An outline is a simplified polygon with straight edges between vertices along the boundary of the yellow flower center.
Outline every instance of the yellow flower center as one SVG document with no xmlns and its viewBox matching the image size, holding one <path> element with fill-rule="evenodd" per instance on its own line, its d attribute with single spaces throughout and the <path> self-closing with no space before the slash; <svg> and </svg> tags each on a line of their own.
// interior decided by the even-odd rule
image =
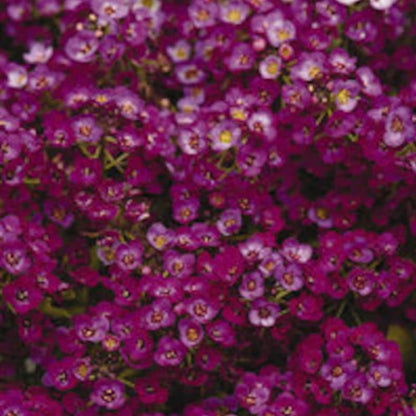
<svg viewBox="0 0 416 416">
<path fill-rule="evenodd" d="M 347 104 L 350 98 L 350 93 L 346 88 L 342 89 L 337 93 L 337 99 L 340 104 L 343 105 Z"/>
<path fill-rule="evenodd" d="M 227 144 L 231 143 L 232 138 L 232 134 L 230 130 L 225 130 L 221 132 L 219 137 L 221 142 L 222 143 Z"/>
<path fill-rule="evenodd" d="M 288 31 L 283 29 L 279 29 L 278 31 L 277 29 L 277 36 L 280 42 L 284 42 L 286 40 L 290 37 L 290 35 Z"/>
<path fill-rule="evenodd" d="M 227 15 L 227 18 L 229 22 L 236 23 L 240 22 L 241 18 L 241 14 L 239 10 L 237 9 L 233 9 L 229 11 Z"/>
<path fill-rule="evenodd" d="M 246 120 L 247 116 L 244 112 L 243 110 L 239 109 L 233 109 L 231 112 L 231 116 L 235 119 L 242 120 Z"/>
<path fill-rule="evenodd" d="M 186 52 L 184 48 L 178 48 L 176 51 L 176 57 L 180 59 L 185 59 L 186 57 Z"/>
<path fill-rule="evenodd" d="M 309 75 L 311 78 L 315 78 L 320 74 L 320 70 L 319 67 L 315 66 L 312 66 L 309 70 Z"/>
<path fill-rule="evenodd" d="M 278 66 L 277 62 L 273 61 L 271 62 L 269 62 L 266 67 L 268 73 L 272 75 L 276 75 L 278 72 L 279 67 Z"/>
<path fill-rule="evenodd" d="M 164 236 L 160 235 L 155 238 L 155 243 L 156 247 L 160 249 L 161 248 L 165 245 L 166 241 L 166 238 Z"/>
</svg>

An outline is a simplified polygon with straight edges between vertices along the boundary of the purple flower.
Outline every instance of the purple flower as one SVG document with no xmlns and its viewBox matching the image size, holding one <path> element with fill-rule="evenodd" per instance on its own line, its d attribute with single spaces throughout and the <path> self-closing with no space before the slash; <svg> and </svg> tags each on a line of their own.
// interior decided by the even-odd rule
<svg viewBox="0 0 416 416">
<path fill-rule="evenodd" d="M 232 246 L 225 246 L 215 257 L 213 267 L 215 274 L 223 281 L 230 285 L 234 284 L 238 279 L 242 272 L 244 268 L 244 263 L 243 258 L 239 251 L 236 247 Z"/>
<path fill-rule="evenodd" d="M 208 335 L 212 340 L 225 347 L 230 347 L 234 345 L 236 341 L 235 331 L 231 325 L 227 321 L 221 320 L 217 320 L 207 325 L 206 331 Z"/>
<path fill-rule="evenodd" d="M 128 365 L 134 366 L 136 368 L 145 368 L 151 365 L 153 360 L 152 359 L 154 347 L 154 343 L 148 332 L 143 329 L 138 329 L 136 321 L 128 324 L 131 325 L 131 334 L 127 336 L 121 349 L 120 352 L 122 356 L 126 361 Z"/>
<path fill-rule="evenodd" d="M 185 253 L 183 254 L 173 250 L 170 250 L 164 253 L 164 266 L 167 272 L 172 276 L 179 278 L 183 278 L 191 275 L 194 271 L 195 257 L 192 253 Z"/>
<path fill-rule="evenodd" d="M 265 256 L 269 254 L 269 250 L 265 246 L 263 241 L 261 237 L 257 235 L 253 235 L 253 236 L 249 238 L 244 242 L 239 245 L 239 250 L 242 255 L 248 262 L 253 263 L 259 260 L 262 260 Z"/>
<path fill-rule="evenodd" d="M 320 373 L 323 378 L 329 382 L 331 389 L 336 390 L 341 390 L 349 378 L 354 374 L 356 370 L 356 366 L 354 362 L 345 362 L 337 358 L 330 357 L 328 361 L 321 366 Z"/>
<path fill-rule="evenodd" d="M 291 299 L 289 302 L 289 308 L 292 314 L 302 320 L 315 322 L 320 320 L 323 315 L 323 301 L 322 297 L 318 296 L 314 296 L 309 294 L 305 292 L 301 292 L 301 294 L 296 298 Z"/>
<path fill-rule="evenodd" d="M 351 290 L 363 296 L 367 296 L 373 291 L 375 279 L 374 272 L 370 270 L 368 270 L 361 268 L 354 268 L 348 275 L 348 284 Z"/>
<path fill-rule="evenodd" d="M 137 269 L 140 266 L 143 252 L 143 247 L 139 242 L 135 241 L 128 244 L 119 244 L 115 251 L 115 261 L 118 267 L 123 270 L 126 271 Z"/>
<path fill-rule="evenodd" d="M 269 55 L 260 62 L 259 67 L 259 71 L 262 78 L 267 79 L 277 79 L 280 74 L 281 70 L 281 67 L 282 63 L 280 58 L 274 55 Z"/>
<path fill-rule="evenodd" d="M 371 97 L 375 97 L 381 95 L 383 90 L 382 91 L 382 86 L 380 81 L 378 77 L 374 73 L 370 67 L 364 66 L 356 69 L 356 75 L 357 79 L 360 84 L 362 92 L 367 95 Z"/>
<path fill-rule="evenodd" d="M 185 39 L 180 39 L 173 45 L 166 48 L 167 53 L 173 62 L 177 63 L 180 62 L 186 61 L 190 58 L 191 54 L 191 46 L 188 41 L 184 40 Z"/>
<path fill-rule="evenodd" d="M 68 208 L 69 203 L 65 201 L 59 202 L 55 200 L 47 200 L 44 204 L 44 209 L 45 213 L 50 220 L 64 228 L 69 228 L 72 224 L 74 220 L 74 216 Z"/>
<path fill-rule="evenodd" d="M 239 287 L 239 292 L 241 296 L 245 299 L 249 300 L 253 300 L 259 298 L 263 296 L 265 292 L 264 279 L 260 272 L 254 271 L 243 276 L 242 281 Z"/>
<path fill-rule="evenodd" d="M 65 46 L 65 51 L 69 58 L 77 62 L 84 63 L 92 61 L 99 46 L 99 42 L 93 33 L 89 31 L 84 30 L 79 32 L 68 40 Z"/>
<path fill-rule="evenodd" d="M 202 69 L 195 63 L 186 63 L 175 66 L 175 71 L 178 81 L 185 85 L 192 85 L 200 83 L 205 79 L 206 75 Z"/>
<path fill-rule="evenodd" d="M 227 236 L 238 233 L 238 232 L 242 224 L 241 210 L 237 209 L 227 209 L 222 212 L 219 219 L 216 224 L 219 231 L 222 235 Z"/>
<path fill-rule="evenodd" d="M 185 201 L 176 202 L 175 200 L 173 207 L 173 217 L 178 223 L 183 224 L 187 224 L 191 222 L 197 218 L 199 212 L 200 202 L 198 198 L 190 198 Z"/>
<path fill-rule="evenodd" d="M 147 232 L 147 239 L 150 244 L 156 249 L 162 251 L 166 249 L 173 243 L 174 237 L 174 232 L 166 227 L 160 223 L 155 223 L 150 226 Z"/>
<path fill-rule="evenodd" d="M 181 148 L 182 152 L 188 155 L 195 155 L 199 154 L 207 147 L 207 143 L 205 138 L 202 133 L 204 131 L 194 125 L 192 129 L 181 129 L 179 133 L 178 140 L 178 144 Z"/>
<path fill-rule="evenodd" d="M 368 378 L 370 385 L 374 388 L 378 387 L 383 388 L 389 387 L 393 381 L 391 372 L 390 368 L 385 365 L 375 363 L 370 365 L 368 372 Z"/>
<path fill-rule="evenodd" d="M 309 82 L 322 76 L 326 71 L 326 59 L 325 55 L 319 52 L 308 53 L 304 52 L 299 56 L 298 62 L 291 68 L 291 73 L 292 77 L 296 80 L 300 80 Z"/>
<path fill-rule="evenodd" d="M 386 119 L 385 126 L 385 133 L 383 138 L 386 145 L 392 147 L 397 147 L 401 145 L 405 142 L 412 139 L 414 135 L 416 130 L 412 120 L 412 111 L 407 107 L 401 106 L 392 109 L 388 114 Z"/>
<path fill-rule="evenodd" d="M 52 56 L 53 52 L 53 46 L 47 46 L 43 43 L 39 42 L 33 42 L 30 46 L 29 52 L 23 54 L 24 59 L 27 63 L 34 64 L 41 63 L 43 64 L 49 61 Z"/>
<path fill-rule="evenodd" d="M 228 68 L 232 72 L 238 72 L 247 70 L 251 69 L 254 63 L 255 57 L 254 50 L 250 46 L 245 43 L 236 43 L 232 49 L 230 56 L 226 58 L 225 62 Z"/>
<path fill-rule="evenodd" d="M 249 118 L 247 122 L 249 128 L 251 132 L 255 133 L 263 137 L 268 141 L 273 141 L 275 138 L 277 133 L 275 128 L 273 115 L 271 112 L 263 110 L 264 111 L 253 112 Z"/>
<path fill-rule="evenodd" d="M 269 302 L 263 298 L 259 298 L 252 303 L 251 308 L 248 315 L 250 322 L 255 326 L 268 327 L 272 327 L 276 322 L 279 312 L 279 307 L 277 304 Z"/>
<path fill-rule="evenodd" d="M 156 299 L 151 305 L 143 307 L 140 312 L 142 319 L 143 326 L 145 329 L 154 331 L 163 328 L 171 327 L 174 323 L 176 318 L 171 309 L 172 306 L 170 301 L 167 299 Z"/>
<path fill-rule="evenodd" d="M 294 291 L 300 290 L 303 286 L 304 282 L 302 271 L 298 265 L 294 264 L 291 264 L 286 267 L 282 266 L 277 267 L 274 274 L 275 278 L 285 290 Z"/>
<path fill-rule="evenodd" d="M 373 396 L 373 392 L 369 386 L 366 378 L 364 374 L 355 373 L 346 381 L 343 387 L 343 397 L 347 400 L 357 403 L 365 404 L 369 402 Z"/>
<path fill-rule="evenodd" d="M 283 242 L 283 247 L 282 245 L 281 253 L 288 261 L 298 263 L 307 263 L 312 256 L 312 247 L 306 244 L 302 244 L 298 242 L 293 238 L 289 238 Z"/>
<path fill-rule="evenodd" d="M 105 337 L 109 329 L 109 322 L 106 318 L 94 316 L 79 315 L 74 318 L 74 328 L 79 339 L 86 342 L 87 341 L 95 343 L 101 342 Z"/>
<path fill-rule="evenodd" d="M 205 247 L 215 247 L 219 245 L 219 232 L 215 226 L 211 226 L 206 223 L 194 223 L 191 228 L 191 231 L 195 238 L 198 242 L 200 246 Z"/>
<path fill-rule="evenodd" d="M 101 379 L 94 383 L 93 391 L 90 396 L 91 401 L 98 405 L 107 409 L 112 410 L 120 408 L 125 402 L 124 386 L 121 382 L 117 380 L 107 379 Z"/>
<path fill-rule="evenodd" d="M 126 119 L 135 121 L 139 118 L 139 114 L 144 108 L 144 102 L 140 99 L 132 91 L 123 88 L 119 88 L 116 92 L 114 99 L 114 101 L 119 110 L 121 115 Z"/>
<path fill-rule="evenodd" d="M 284 416 L 288 414 L 292 416 L 304 416 L 307 414 L 308 408 L 307 404 L 302 400 L 294 396 L 288 392 L 283 392 L 278 395 L 275 401 L 272 406 L 273 411 L 276 416 Z"/>
<path fill-rule="evenodd" d="M 13 63 L 10 63 L 6 68 L 7 81 L 7 85 L 12 88 L 20 89 L 25 87 L 28 81 L 28 73 L 24 67 Z"/>
<path fill-rule="evenodd" d="M 97 125 L 96 121 L 93 117 L 89 116 L 80 116 L 72 122 L 72 127 L 76 139 L 81 142 L 94 144 L 99 141 L 103 133 L 103 131 L 100 126 Z"/>
<path fill-rule="evenodd" d="M 335 102 L 338 109 L 345 112 L 349 112 L 353 111 L 356 107 L 358 103 L 358 98 L 360 89 L 359 85 L 356 81 L 352 80 L 343 81 L 341 80 L 335 80 L 333 87 L 333 93 L 335 98 Z"/>
<path fill-rule="evenodd" d="M 37 308 L 43 299 L 43 294 L 35 285 L 35 283 L 31 277 L 27 276 L 20 276 L 15 280 L 10 282 L 3 287 L 2 294 L 5 301 L 9 303 L 18 314 L 24 314 L 33 309 Z"/>
<path fill-rule="evenodd" d="M 157 364 L 163 367 L 170 366 L 177 366 L 181 363 L 184 358 L 186 354 L 186 349 L 180 341 L 175 339 L 168 336 L 165 336 L 160 339 L 154 354 L 154 359 Z"/>
<path fill-rule="evenodd" d="M 340 74 L 347 75 L 351 73 L 355 70 L 356 58 L 349 55 L 344 49 L 340 48 L 336 48 L 331 51 L 328 59 L 328 63 L 334 73 Z"/>
<path fill-rule="evenodd" d="M 75 361 L 71 357 L 66 357 L 60 361 L 55 361 L 48 365 L 47 371 L 44 376 L 42 380 L 44 384 L 48 386 L 52 386 L 57 389 L 63 391 L 71 390 L 73 388 L 78 384 L 78 379 L 74 376 L 73 372 Z"/>
<path fill-rule="evenodd" d="M 218 8 L 216 4 L 212 2 L 206 2 L 202 0 L 194 0 L 188 8 L 188 12 L 191 19 L 196 28 L 203 28 L 215 25 L 218 12 Z"/>
<path fill-rule="evenodd" d="M 205 324 L 211 321 L 218 313 L 218 308 L 213 301 L 199 297 L 195 297 L 188 300 L 185 307 L 189 315 L 191 315 L 194 320 L 202 324 Z"/>
<path fill-rule="evenodd" d="M 178 326 L 179 334 L 181 342 L 188 348 L 192 348 L 201 343 L 204 337 L 204 332 L 202 327 L 199 323 L 195 321 L 190 319 L 184 318 L 179 321 Z"/>
<path fill-rule="evenodd" d="M 267 38 L 270 44 L 275 47 L 279 47 L 282 43 L 288 42 L 296 38 L 296 27 L 291 21 L 280 18 L 273 20 L 269 19 L 268 25 L 266 31 Z"/>
<path fill-rule="evenodd" d="M 246 20 L 248 14 L 250 10 L 248 6 L 244 3 L 240 1 L 236 1 L 232 0 L 232 1 L 225 3 L 220 4 L 219 9 L 219 19 L 224 22 L 235 25 L 239 25 Z"/>
<path fill-rule="evenodd" d="M 211 142 L 211 146 L 214 151 L 221 151 L 226 150 L 237 144 L 241 136 L 241 130 L 236 123 L 230 120 L 224 120 L 217 124 L 210 130 L 209 135 Z"/>
<path fill-rule="evenodd" d="M 2 251 L 0 261 L 0 265 L 6 269 L 10 273 L 15 275 L 20 274 L 26 272 L 29 268 L 31 264 L 28 254 L 25 247 L 22 243 L 18 242 L 14 242 L 9 244 L 2 248 Z"/>
<path fill-rule="evenodd" d="M 129 11 L 129 2 L 126 0 L 91 0 L 91 8 L 98 16 L 104 20 L 119 19 L 126 17 Z"/>
<path fill-rule="evenodd" d="M 237 385 L 234 394 L 240 403 L 241 406 L 248 409 L 253 414 L 257 414 L 260 409 L 267 403 L 271 394 L 271 388 L 266 381 L 254 374 L 250 373 L 246 373 Z"/>
</svg>

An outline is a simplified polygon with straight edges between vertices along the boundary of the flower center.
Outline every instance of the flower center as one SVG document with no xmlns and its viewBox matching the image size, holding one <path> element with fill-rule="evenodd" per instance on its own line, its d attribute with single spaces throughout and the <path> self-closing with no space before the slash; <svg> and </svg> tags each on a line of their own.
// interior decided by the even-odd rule
<svg viewBox="0 0 416 416">
<path fill-rule="evenodd" d="M 230 130 L 225 130 L 221 132 L 219 137 L 221 142 L 225 144 L 227 144 L 231 143 L 232 138 L 232 134 Z"/>
</svg>

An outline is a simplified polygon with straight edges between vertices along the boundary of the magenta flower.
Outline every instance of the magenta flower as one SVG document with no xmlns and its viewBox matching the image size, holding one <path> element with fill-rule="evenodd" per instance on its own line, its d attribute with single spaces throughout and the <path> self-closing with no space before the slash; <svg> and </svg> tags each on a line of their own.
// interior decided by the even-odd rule
<svg viewBox="0 0 416 416">
<path fill-rule="evenodd" d="M 43 294 L 35 285 L 34 280 L 28 276 L 22 276 L 5 285 L 3 288 L 2 294 L 5 301 L 9 303 L 18 314 L 24 314 L 31 310 L 36 309 L 40 304 L 43 299 Z"/>
<path fill-rule="evenodd" d="M 30 268 L 31 263 L 24 245 L 18 242 L 10 244 L 3 248 L 0 260 L 0 265 L 8 271 L 9 273 L 17 275 L 25 272 Z"/>
<path fill-rule="evenodd" d="M 195 321 L 190 319 L 184 318 L 179 321 L 178 326 L 179 333 L 181 342 L 188 348 L 192 348 L 201 343 L 204 336 L 204 332 L 202 327 L 199 323 Z"/>
<path fill-rule="evenodd" d="M 260 272 L 254 271 L 243 276 L 242 281 L 239 287 L 239 292 L 241 296 L 245 299 L 249 300 L 253 300 L 259 298 L 263 296 L 265 292 L 264 279 Z"/>
<path fill-rule="evenodd" d="M 106 334 L 109 329 L 109 323 L 107 319 L 103 317 L 94 317 L 83 315 L 78 315 L 74 320 L 74 326 L 76 333 L 80 340 L 85 341 L 96 343 L 100 342 L 104 339 Z"/>
<path fill-rule="evenodd" d="M 251 323 L 255 326 L 267 327 L 271 327 L 275 324 L 278 317 L 279 311 L 279 305 L 269 302 L 263 298 L 258 298 L 260 299 L 255 300 L 251 306 L 248 316 Z"/>
<path fill-rule="evenodd" d="M 125 271 L 133 270 L 138 268 L 141 263 L 143 248 L 139 242 L 132 242 L 129 244 L 119 244 L 115 250 L 114 257 L 115 255 L 115 262 L 119 268 Z"/>
<path fill-rule="evenodd" d="M 222 212 L 220 217 L 216 224 L 219 232 L 225 236 L 229 236 L 238 232 L 242 224 L 241 210 L 237 209 L 229 209 Z"/>
<path fill-rule="evenodd" d="M 124 387 L 121 382 L 116 380 L 106 379 L 99 379 L 94 385 L 94 389 L 90 397 L 93 402 L 99 406 L 104 407 L 107 409 L 112 410 L 120 408 L 124 404 L 125 400 Z"/>
<path fill-rule="evenodd" d="M 351 290 L 363 296 L 367 296 L 373 291 L 375 279 L 374 273 L 372 271 L 360 268 L 355 268 L 348 274 L 348 283 Z"/>
<path fill-rule="evenodd" d="M 163 224 L 159 223 L 155 223 L 147 230 L 147 239 L 152 246 L 158 250 L 164 250 L 170 246 L 173 242 L 174 236 L 174 232 L 166 228 Z"/>
<path fill-rule="evenodd" d="M 165 336 L 160 339 L 154 354 L 154 359 L 157 364 L 163 367 L 170 366 L 178 366 L 183 360 L 186 353 L 186 349 L 183 344 L 179 341 L 175 339 L 168 336 Z"/>
<path fill-rule="evenodd" d="M 214 151 L 221 151 L 226 150 L 237 144 L 241 136 L 241 130 L 235 122 L 228 120 L 226 120 L 221 122 L 211 129 L 209 133 L 209 136 L 211 140 L 211 146 Z"/>
<path fill-rule="evenodd" d="M 69 58 L 77 62 L 84 63 L 92 61 L 97 50 L 99 46 L 99 42 L 92 32 L 84 30 L 79 32 L 68 40 L 65 46 L 65 51 Z"/>
<path fill-rule="evenodd" d="M 290 264 L 288 267 L 280 266 L 277 267 L 274 274 L 275 278 L 285 290 L 293 291 L 297 291 L 303 287 L 304 281 L 302 271 L 299 266 L 295 264 Z"/>
</svg>

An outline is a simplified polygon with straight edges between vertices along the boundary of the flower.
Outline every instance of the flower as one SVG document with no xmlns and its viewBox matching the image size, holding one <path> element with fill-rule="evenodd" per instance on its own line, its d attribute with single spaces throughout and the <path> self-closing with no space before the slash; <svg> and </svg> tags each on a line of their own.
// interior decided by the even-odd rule
<svg viewBox="0 0 416 416">
<path fill-rule="evenodd" d="M 124 387 L 121 382 L 116 380 L 106 379 L 99 379 L 94 385 L 94 389 L 90 397 L 93 402 L 99 406 L 104 407 L 107 409 L 112 410 L 120 408 L 124 404 L 125 400 L 124 391 Z"/>
<path fill-rule="evenodd" d="M 177 366 L 181 363 L 185 356 L 186 350 L 184 346 L 180 341 L 175 339 L 168 336 L 165 336 L 160 339 L 154 354 L 154 359 L 157 364 L 163 367 L 168 366 Z"/>
</svg>

